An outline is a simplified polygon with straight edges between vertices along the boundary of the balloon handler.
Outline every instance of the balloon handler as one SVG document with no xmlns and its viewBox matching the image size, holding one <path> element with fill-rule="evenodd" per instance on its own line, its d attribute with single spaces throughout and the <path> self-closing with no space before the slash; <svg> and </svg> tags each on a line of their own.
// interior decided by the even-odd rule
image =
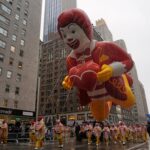
<svg viewBox="0 0 150 150">
<path fill-rule="evenodd" d="M 38 119 L 35 124 L 35 135 L 36 139 L 35 144 L 35 149 L 38 149 L 43 147 L 43 144 L 45 136 L 45 124 L 42 116 L 39 116 Z"/>
<path fill-rule="evenodd" d="M 63 148 L 63 136 L 64 130 L 64 126 L 59 119 L 57 120 L 56 121 L 55 130 L 57 137 L 58 143 L 59 143 L 58 147 L 61 148 Z"/>
<path fill-rule="evenodd" d="M 130 56 L 127 52 L 112 42 L 97 41 L 92 38 L 93 34 L 93 27 L 87 15 L 84 11 L 80 9 L 75 8 L 73 9 L 66 10 L 59 15 L 57 28 L 59 33 L 65 44 L 69 46 L 72 50 L 66 59 L 67 65 L 68 75 L 64 79 L 62 83 L 63 87 L 70 90 L 73 86 L 78 88 L 79 94 L 79 102 L 82 106 L 89 105 L 92 113 L 94 117 L 97 121 L 101 121 L 107 118 L 109 114 L 112 104 L 119 105 L 124 108 L 129 108 L 135 104 L 135 98 L 132 92 L 130 87 L 132 84 L 132 78 L 126 73 L 133 67 L 133 62 Z"/>
</svg>

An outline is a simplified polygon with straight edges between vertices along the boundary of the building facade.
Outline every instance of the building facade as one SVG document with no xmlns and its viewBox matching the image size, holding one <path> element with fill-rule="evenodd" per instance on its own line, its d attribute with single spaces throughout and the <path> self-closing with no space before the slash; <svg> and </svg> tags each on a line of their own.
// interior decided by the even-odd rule
<svg viewBox="0 0 150 150">
<path fill-rule="evenodd" d="M 40 31 L 41 9 L 41 0 L 35 0 L 37 1 L 29 0 L 1 0 L 0 3 L 0 112 L 2 112 L 0 116 L 7 115 L 7 112 L 11 110 L 12 114 L 20 114 L 20 116 L 31 116 L 31 117 L 35 116 L 36 91 L 37 81 L 38 64 L 39 52 L 39 41 Z M 25 113 L 19 110 L 25 110 Z M 18 111 L 18 113 L 14 112 Z"/>
<path fill-rule="evenodd" d="M 146 115 L 148 112 L 147 103 L 144 90 L 143 86 L 139 80 L 138 77 L 136 67 L 134 66 L 130 72 L 130 74 L 133 78 L 133 91 L 136 98 L 136 104 L 134 108 L 133 107 L 133 112 L 137 122 L 145 122 L 146 120 Z"/>
<path fill-rule="evenodd" d="M 96 21 L 96 25 L 95 28 L 96 30 L 101 36 L 104 41 L 113 41 L 113 37 L 112 34 L 107 26 L 107 25 L 104 19 L 100 19 Z"/>
<path fill-rule="evenodd" d="M 51 36 L 57 32 L 57 19 L 60 13 L 66 9 L 73 8 L 77 7 L 76 6 L 76 0 L 45 0 L 45 9 L 44 26 L 44 33 L 43 38 L 44 36 L 44 42 L 48 41 L 51 37 Z"/>
</svg>

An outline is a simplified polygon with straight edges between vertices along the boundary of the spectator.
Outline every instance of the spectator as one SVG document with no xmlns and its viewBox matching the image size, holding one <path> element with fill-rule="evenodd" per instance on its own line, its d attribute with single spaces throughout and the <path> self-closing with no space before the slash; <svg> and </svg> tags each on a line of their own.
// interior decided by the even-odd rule
<svg viewBox="0 0 150 150">
<path fill-rule="evenodd" d="M 147 122 L 147 131 L 149 135 L 150 138 L 150 122 Z"/>
<path fill-rule="evenodd" d="M 20 125 L 21 133 L 21 137 L 25 137 L 25 126 L 24 122 L 21 122 L 21 127 Z"/>
<path fill-rule="evenodd" d="M 1 128 L 2 128 L 2 143 L 6 144 L 7 143 L 8 133 L 8 125 L 6 121 L 7 120 L 4 120 Z"/>
<path fill-rule="evenodd" d="M 2 141 L 2 129 L 0 125 L 0 144 Z"/>
<path fill-rule="evenodd" d="M 76 140 L 79 141 L 80 141 L 79 133 L 80 131 L 80 126 L 77 122 L 75 128 Z"/>
</svg>

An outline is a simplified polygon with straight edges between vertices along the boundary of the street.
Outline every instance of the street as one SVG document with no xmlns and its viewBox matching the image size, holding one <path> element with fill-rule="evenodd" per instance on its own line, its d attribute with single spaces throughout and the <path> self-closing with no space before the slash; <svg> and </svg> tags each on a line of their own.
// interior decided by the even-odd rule
<svg viewBox="0 0 150 150">
<path fill-rule="evenodd" d="M 87 141 L 80 142 L 76 142 L 74 141 L 76 140 L 72 139 L 68 142 L 66 142 L 65 141 L 63 150 L 93 150 L 97 149 L 104 150 L 135 150 L 149 150 L 150 148 L 150 141 L 146 142 L 148 143 L 143 143 L 131 144 L 131 143 L 124 146 L 119 144 L 112 144 L 108 146 L 102 144 L 99 146 L 97 148 L 95 144 L 88 145 L 87 142 Z M 17 143 L 19 144 L 13 143 L 9 143 L 4 145 L 0 144 L 0 150 L 34 150 L 34 146 L 28 143 Z M 62 148 L 58 148 L 58 146 L 57 142 L 46 142 L 44 146 L 43 150 L 55 150 L 60 149 Z"/>
</svg>

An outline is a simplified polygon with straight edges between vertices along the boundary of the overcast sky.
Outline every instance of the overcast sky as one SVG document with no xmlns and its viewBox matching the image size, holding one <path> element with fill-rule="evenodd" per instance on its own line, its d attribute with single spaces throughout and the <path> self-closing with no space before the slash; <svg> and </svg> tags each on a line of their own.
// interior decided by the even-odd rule
<svg viewBox="0 0 150 150">
<path fill-rule="evenodd" d="M 150 0 L 77 0 L 77 6 L 82 9 L 87 13 L 91 20 L 94 25 L 95 25 L 95 21 L 102 18 L 106 21 L 108 27 L 112 33 L 113 37 L 114 40 L 121 39 L 125 41 L 128 51 L 131 54 L 136 66 L 139 80 L 141 81 L 144 87 L 146 95 L 148 107 L 149 105 L 149 111 L 150 109 Z"/>
<path fill-rule="evenodd" d="M 77 3 L 78 7 L 82 9 L 87 13 L 91 20 L 94 25 L 95 21 L 101 18 L 103 18 L 106 22 L 108 27 L 112 33 L 113 35 L 114 40 L 120 39 L 124 39 L 125 42 L 129 53 L 131 54 L 136 66 L 139 80 L 141 81 L 144 87 L 146 95 L 147 101 L 148 106 L 150 111 L 150 1 L 148 0 L 77 0 Z"/>
</svg>

